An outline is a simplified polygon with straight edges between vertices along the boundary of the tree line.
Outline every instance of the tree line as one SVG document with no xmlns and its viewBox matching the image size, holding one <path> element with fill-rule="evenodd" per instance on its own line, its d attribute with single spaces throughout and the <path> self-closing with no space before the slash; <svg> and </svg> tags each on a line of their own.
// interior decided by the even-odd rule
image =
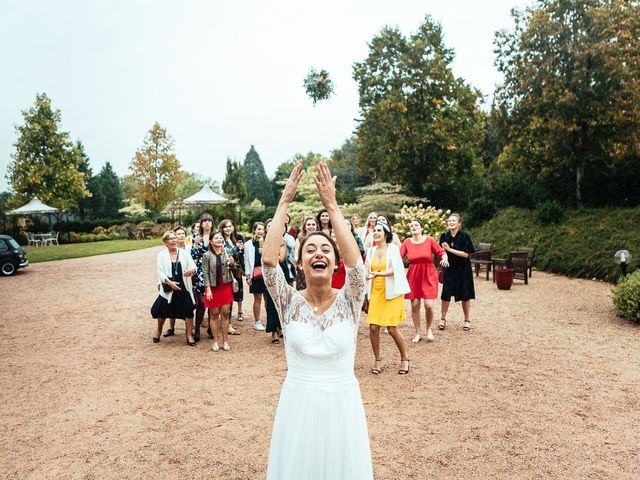
<svg viewBox="0 0 640 480">
<path fill-rule="evenodd" d="M 402 194 L 447 208 L 468 210 L 478 219 L 492 216 L 498 209 L 510 205 L 532 208 L 548 200 L 564 205 L 639 205 L 640 193 L 635 179 L 640 153 L 640 5 L 637 0 L 538 0 L 525 10 L 512 12 L 513 28 L 496 33 L 494 42 L 495 64 L 504 77 L 489 106 L 480 92 L 452 72 L 453 50 L 446 46 L 441 25 L 428 15 L 413 33 L 405 36 L 397 27 L 385 27 L 368 43 L 368 56 L 353 64 L 353 77 L 358 86 L 360 112 L 355 132 L 326 159 L 340 179 L 338 195 L 342 203 L 354 203 L 367 192 L 361 188 L 380 182 L 401 186 Z M 81 141 L 73 143 L 68 133 L 59 131 L 60 114 L 45 94 L 39 94 L 34 105 L 23 112 L 24 124 L 16 127 L 18 136 L 7 176 L 16 201 L 25 201 L 34 195 L 85 216 L 112 216 L 128 202 L 158 213 L 177 196 L 194 193 L 206 179 L 183 171 L 174 153 L 172 137 L 157 123 L 150 129 L 130 163 L 130 174 L 119 180 L 108 163 L 94 176 Z M 311 167 L 322 157 L 316 153 L 299 154 L 279 165 L 272 179 L 268 177 L 256 148 L 251 146 L 243 162 L 227 158 L 223 192 L 246 203 L 274 204 L 295 161 L 300 158 Z"/>
</svg>

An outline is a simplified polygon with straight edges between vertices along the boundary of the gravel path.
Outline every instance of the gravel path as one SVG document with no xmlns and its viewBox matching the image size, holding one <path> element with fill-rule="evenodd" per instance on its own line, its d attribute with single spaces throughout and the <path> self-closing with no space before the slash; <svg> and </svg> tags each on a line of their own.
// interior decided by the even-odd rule
<svg viewBox="0 0 640 480">
<path fill-rule="evenodd" d="M 231 338 L 232 351 L 214 353 L 206 336 L 195 349 L 185 346 L 183 325 L 178 322 L 178 336 L 152 344 L 154 324 L 148 313 L 155 296 L 155 258 L 159 248 L 79 259 L 35 264 L 11 278 L 0 278 L 0 361 L 0 401 L 3 410 L 0 425 L 0 479 L 264 479 L 272 422 L 286 368 L 282 346 L 271 345 L 267 334 L 252 331 L 251 296 L 245 299 L 245 322 L 236 323 L 243 335 Z M 640 328 L 615 316 L 610 299 L 610 285 L 535 272 L 527 287 L 517 280 L 511 291 L 498 291 L 490 280 L 476 279 L 477 300 L 472 304 L 472 332 L 463 333 L 461 307 L 452 305 L 447 330 L 438 332 L 433 343 L 410 344 L 413 328 L 407 303 L 408 320 L 401 328 L 409 345 L 411 372 L 405 377 L 396 374 L 400 359 L 389 335 L 383 335 L 383 373 L 375 377 L 368 372 L 373 361 L 365 322 L 361 324 L 356 367 L 367 414 L 376 480 L 432 479 L 565 479 L 569 478 L 640 479 Z"/>
</svg>

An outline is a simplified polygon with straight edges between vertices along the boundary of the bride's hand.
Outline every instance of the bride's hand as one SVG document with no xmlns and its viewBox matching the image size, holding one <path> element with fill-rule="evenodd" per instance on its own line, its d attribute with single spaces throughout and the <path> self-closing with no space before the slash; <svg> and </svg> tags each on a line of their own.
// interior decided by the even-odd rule
<svg viewBox="0 0 640 480">
<path fill-rule="evenodd" d="M 332 177 L 326 162 L 320 161 L 317 167 L 316 174 L 313 178 L 317 188 L 322 204 L 326 209 L 330 206 L 337 205 L 336 196 L 336 176 Z"/>
<path fill-rule="evenodd" d="M 302 160 L 298 160 L 295 165 L 286 183 L 282 192 L 281 198 L 281 202 L 289 203 L 293 201 L 300 181 L 304 173 L 302 166 Z"/>
</svg>

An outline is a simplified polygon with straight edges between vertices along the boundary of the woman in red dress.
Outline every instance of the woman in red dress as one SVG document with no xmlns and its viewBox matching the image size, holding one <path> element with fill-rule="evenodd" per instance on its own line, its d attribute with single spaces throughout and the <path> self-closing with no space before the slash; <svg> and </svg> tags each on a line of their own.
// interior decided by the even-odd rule
<svg viewBox="0 0 640 480">
<path fill-rule="evenodd" d="M 420 301 L 423 300 L 426 315 L 427 341 L 433 341 L 433 335 L 431 327 L 433 318 L 433 306 L 438 294 L 438 287 L 437 270 L 434 263 L 434 253 L 440 257 L 440 264 L 444 267 L 448 266 L 448 255 L 433 238 L 423 234 L 423 226 L 419 220 L 413 219 L 409 225 L 412 236 L 404 240 L 400 248 L 400 254 L 402 258 L 409 257 L 409 266 L 407 278 L 412 291 L 404 296 L 411 301 L 412 315 L 416 333 L 411 342 L 416 343 L 421 340 L 420 315 Z"/>
<path fill-rule="evenodd" d="M 220 328 L 223 342 L 222 350 L 227 351 L 231 349 L 228 342 L 229 312 L 233 299 L 232 283 L 233 279 L 230 265 L 233 259 L 227 253 L 224 247 L 224 238 L 221 231 L 214 231 L 210 233 L 209 250 L 203 255 L 202 262 L 205 290 L 204 307 L 208 308 L 211 315 L 210 327 L 213 335 L 212 351 L 219 351 L 218 341 Z"/>
</svg>

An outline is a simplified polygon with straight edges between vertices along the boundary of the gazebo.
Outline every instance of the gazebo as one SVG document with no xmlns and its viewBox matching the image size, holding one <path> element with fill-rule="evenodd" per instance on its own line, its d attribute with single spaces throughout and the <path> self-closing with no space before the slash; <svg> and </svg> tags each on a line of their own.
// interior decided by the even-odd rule
<svg viewBox="0 0 640 480">
<path fill-rule="evenodd" d="M 232 201 L 222 196 L 217 193 L 207 184 L 205 184 L 200 191 L 189 197 L 185 198 L 181 203 L 192 206 L 203 206 L 233 203 Z"/>
<path fill-rule="evenodd" d="M 45 204 L 35 196 L 34 196 L 31 201 L 21 207 L 6 212 L 7 215 L 16 215 L 14 216 L 22 215 L 29 216 L 27 215 L 44 214 L 56 213 L 59 211 L 57 208 L 49 206 Z"/>
</svg>

